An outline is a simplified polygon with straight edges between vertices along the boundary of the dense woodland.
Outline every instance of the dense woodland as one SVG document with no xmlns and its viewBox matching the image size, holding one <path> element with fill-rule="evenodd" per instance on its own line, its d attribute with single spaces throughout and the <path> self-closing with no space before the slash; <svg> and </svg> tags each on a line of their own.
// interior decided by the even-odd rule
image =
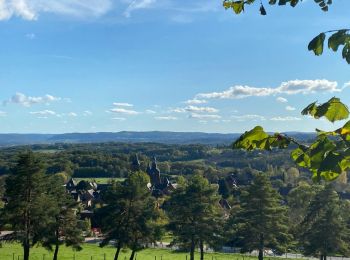
<svg viewBox="0 0 350 260">
<path fill-rule="evenodd" d="M 131 249 L 130 259 L 134 259 L 136 252 L 157 241 L 161 241 L 165 235 L 172 238 L 171 245 L 188 252 L 193 260 L 195 250 L 200 250 L 202 259 L 207 248 L 218 250 L 225 246 L 244 252 L 258 251 L 261 260 L 268 249 L 278 255 L 287 252 L 297 252 L 326 259 L 327 255 L 350 255 L 350 219 L 349 186 L 346 172 L 330 184 L 312 182 L 309 170 L 296 167 L 290 157 L 290 149 L 248 152 L 224 146 L 188 145 L 172 145 L 149 143 L 134 144 L 112 143 L 94 144 L 71 144 L 39 145 L 5 148 L 0 151 L 1 178 L 0 191 L 3 198 L 1 209 L 1 229 L 16 231 L 11 236 L 2 239 L 8 242 L 18 241 L 23 245 L 25 259 L 29 258 L 31 246 L 38 244 L 54 251 L 54 260 L 57 259 L 60 245 L 64 244 L 79 250 L 84 236 L 91 235 L 91 229 L 93 225 L 101 230 L 103 236 L 101 247 L 112 243 L 116 248 L 115 260 L 123 248 Z M 82 178 L 89 181 L 82 181 L 73 188 L 85 196 L 91 190 L 89 180 L 113 177 L 104 187 L 93 204 L 85 205 L 75 200 L 63 185 L 75 178 Z M 173 184 L 172 189 L 160 194 L 154 192 L 155 187 L 161 186 L 165 179 Z M 161 183 L 155 184 L 150 164 L 157 174 L 161 173 Z M 92 214 L 90 218 L 82 217 L 88 212 Z"/>
</svg>

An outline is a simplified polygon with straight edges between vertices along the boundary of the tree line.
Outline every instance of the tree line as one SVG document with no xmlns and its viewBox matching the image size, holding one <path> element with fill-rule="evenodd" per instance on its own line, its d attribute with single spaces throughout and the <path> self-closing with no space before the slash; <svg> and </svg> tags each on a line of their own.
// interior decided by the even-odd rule
<svg viewBox="0 0 350 260">
<path fill-rule="evenodd" d="M 172 237 L 171 244 L 190 253 L 190 259 L 193 260 L 195 251 L 199 249 L 200 259 L 204 259 L 206 248 L 218 250 L 224 245 L 239 248 L 241 252 L 258 251 L 259 259 L 263 260 L 265 249 L 273 250 L 277 255 L 291 250 L 318 257 L 322 260 L 326 260 L 328 255 L 339 254 L 346 256 L 350 255 L 350 203 L 346 200 L 341 200 L 332 183 L 324 185 L 310 185 L 306 182 L 300 182 L 286 197 L 282 197 L 272 185 L 268 174 L 260 172 L 254 173 L 251 183 L 231 189 L 224 198 L 219 191 L 219 185 L 211 182 L 200 173 L 178 178 L 176 190 L 164 197 L 154 198 L 148 187 L 150 180 L 148 175 L 141 171 L 130 172 L 125 182 L 112 182 L 102 194 L 102 203 L 95 211 L 95 216 L 103 234 L 103 240 L 99 246 L 114 245 L 116 249 L 115 260 L 123 248 L 131 249 L 130 260 L 135 259 L 135 253 L 151 244 L 161 240 L 165 233 L 170 233 Z M 38 244 L 54 252 L 53 260 L 57 259 L 60 245 L 72 246 L 76 250 L 82 250 L 84 223 L 79 217 L 79 206 L 66 192 L 63 179 L 58 175 L 45 174 L 44 166 L 33 152 L 27 152 L 20 155 L 11 175 L 6 178 L 4 196 L 6 202 L 1 211 L 1 227 L 15 232 L 6 240 L 20 242 L 23 248 L 24 260 L 29 260 L 30 248 Z M 230 201 L 230 205 L 223 203 L 226 199 Z"/>
</svg>

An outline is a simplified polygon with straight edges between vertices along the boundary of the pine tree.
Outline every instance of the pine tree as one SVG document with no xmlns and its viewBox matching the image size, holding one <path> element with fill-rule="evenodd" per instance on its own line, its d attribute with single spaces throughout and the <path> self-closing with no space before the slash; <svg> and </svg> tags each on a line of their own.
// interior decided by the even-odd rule
<svg viewBox="0 0 350 260">
<path fill-rule="evenodd" d="M 77 210 L 77 203 L 73 199 L 67 192 L 64 186 L 63 180 L 59 175 L 54 175 L 49 177 L 48 195 L 51 196 L 55 203 L 51 206 L 55 207 L 55 214 L 52 216 L 54 220 L 52 221 L 50 226 L 46 226 L 42 232 L 46 234 L 42 242 L 43 246 L 52 251 L 54 245 L 55 250 L 54 251 L 53 260 L 57 260 L 58 258 L 59 246 L 63 244 L 70 246 L 77 250 L 81 250 L 82 249 L 80 245 L 83 241 L 82 232 L 82 222 L 78 219 Z"/>
<path fill-rule="evenodd" d="M 133 172 L 123 184 L 113 182 L 111 187 L 103 196 L 103 201 L 107 204 L 96 212 L 100 220 L 102 231 L 106 236 L 100 246 L 106 246 L 111 240 L 115 240 L 117 250 L 114 259 L 117 260 L 120 252 L 121 248 L 126 247 L 130 248 L 132 252 L 129 260 L 134 260 L 136 251 L 141 249 L 144 244 L 155 242 L 161 234 L 159 225 L 157 225 L 157 221 L 160 216 L 160 211 L 157 206 L 156 202 L 147 186 L 149 179 L 148 175 L 142 172 Z"/>
<path fill-rule="evenodd" d="M 232 215 L 228 223 L 233 229 L 234 236 L 233 240 L 236 245 L 240 246 L 243 252 L 249 252 L 255 250 L 259 250 L 259 260 L 262 260 L 264 256 L 264 248 L 270 248 L 280 251 L 284 250 L 292 237 L 288 234 L 288 216 L 286 207 L 281 205 L 281 198 L 277 191 L 274 190 L 267 176 L 263 173 L 259 173 L 255 177 L 252 183 L 242 193 L 240 199 L 240 209 L 237 213 Z"/>
<path fill-rule="evenodd" d="M 350 255 L 350 231 L 347 223 L 349 217 L 342 213 L 342 205 L 338 195 L 333 189 L 332 185 L 327 185 L 325 188 L 318 192 L 308 207 L 307 213 L 300 227 L 300 239 L 304 255 L 311 255 L 318 256 L 322 260 L 326 260 L 328 255 L 333 254 L 337 254 Z"/>
<path fill-rule="evenodd" d="M 5 222 L 11 225 L 17 239 L 23 245 L 23 260 L 29 260 L 30 247 L 41 241 L 45 235 L 42 231 L 53 222 L 53 218 L 52 217 L 56 210 L 52 205 L 53 203 L 52 198 L 48 196 L 47 187 L 47 179 L 44 173 L 42 164 L 38 160 L 33 153 L 29 151 L 20 155 L 16 166 L 13 172 L 6 180 L 5 189 L 6 187 L 5 195 L 8 199 L 8 203 L 5 205 L 4 212 L 4 218 Z"/>
<path fill-rule="evenodd" d="M 173 243 L 190 249 L 190 259 L 194 260 L 194 253 L 196 246 L 200 246 L 201 259 L 204 259 L 204 244 L 214 247 L 222 240 L 222 228 L 223 216 L 221 208 L 219 204 L 219 197 L 217 191 L 217 187 L 213 187 L 202 175 L 196 174 L 190 178 L 188 185 L 179 188 L 174 192 L 166 203 L 166 211 L 169 217 L 169 228 L 175 237 Z"/>
</svg>

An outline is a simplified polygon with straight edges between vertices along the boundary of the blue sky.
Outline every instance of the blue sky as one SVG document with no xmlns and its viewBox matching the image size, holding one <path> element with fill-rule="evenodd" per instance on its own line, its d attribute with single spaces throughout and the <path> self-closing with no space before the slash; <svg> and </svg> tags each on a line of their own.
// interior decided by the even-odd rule
<svg viewBox="0 0 350 260">
<path fill-rule="evenodd" d="M 117 131 L 145 131 L 154 130 L 220 132 L 224 133 L 241 132 L 259 124 L 270 131 L 311 131 L 315 128 L 330 129 L 342 124 L 333 125 L 323 120 L 315 120 L 300 116 L 300 110 L 310 103 L 317 100 L 323 102 L 334 96 L 340 97 L 345 103 L 350 104 L 350 67 L 341 57 L 341 53 L 332 53 L 326 49 L 324 56 L 318 57 L 307 51 L 308 41 L 322 31 L 346 27 L 350 24 L 349 8 L 350 4 L 347 0 L 335 2 L 328 13 L 322 12 L 312 0 L 304 1 L 298 8 L 284 7 L 267 7 L 268 16 L 260 16 L 258 11 L 259 5 L 250 6 L 243 15 L 236 16 L 230 10 L 225 11 L 220 0 L 185 1 L 181 0 L 6 0 L 0 2 L 0 133 L 47 133 Z"/>
</svg>

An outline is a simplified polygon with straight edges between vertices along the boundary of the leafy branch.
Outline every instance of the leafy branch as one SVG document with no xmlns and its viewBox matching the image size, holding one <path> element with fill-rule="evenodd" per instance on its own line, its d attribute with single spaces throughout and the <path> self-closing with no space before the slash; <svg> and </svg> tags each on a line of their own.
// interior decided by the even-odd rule
<svg viewBox="0 0 350 260">
<path fill-rule="evenodd" d="M 328 39 L 328 48 L 336 52 L 337 52 L 340 46 L 343 46 L 342 53 L 342 58 L 345 59 L 348 64 L 350 64 L 350 29 L 341 29 L 337 30 L 332 30 L 321 33 L 311 40 L 308 46 L 308 51 L 313 51 L 315 55 L 319 56 L 323 54 L 324 46 L 325 39 L 327 34 L 331 34 Z M 254 4 L 258 0 L 224 0 L 223 5 L 225 9 L 232 9 L 236 15 L 244 12 L 246 5 Z M 283 6 L 288 4 L 292 7 L 296 6 L 303 1 L 301 0 L 270 0 L 267 2 L 271 5 L 276 5 Z M 326 12 L 329 10 L 329 6 L 334 2 L 331 0 L 314 0 L 315 3 L 318 4 L 322 11 Z M 260 8 L 259 10 L 261 15 L 267 15 L 267 12 L 263 3 L 262 0 L 260 0 Z"/>
<path fill-rule="evenodd" d="M 282 149 L 288 148 L 292 144 L 297 147 L 291 153 L 291 157 L 298 166 L 306 168 L 313 173 L 313 179 L 317 181 L 324 179 L 328 181 L 334 180 L 343 172 L 350 169 L 350 119 L 344 126 L 334 131 L 328 132 L 316 129 L 318 135 L 315 141 L 310 145 L 304 144 L 284 134 L 279 133 L 267 134 L 261 126 L 257 126 L 251 130 L 246 132 L 237 139 L 233 144 L 233 149 L 243 149 L 248 151 L 257 149 L 270 151 L 277 148 Z M 313 103 L 307 106 L 302 112 L 303 115 L 308 115 L 317 119 L 324 117 L 331 122 L 347 119 L 349 116 L 349 108 L 341 102 L 338 98 L 333 97 L 328 101 L 322 104 Z"/>
</svg>

